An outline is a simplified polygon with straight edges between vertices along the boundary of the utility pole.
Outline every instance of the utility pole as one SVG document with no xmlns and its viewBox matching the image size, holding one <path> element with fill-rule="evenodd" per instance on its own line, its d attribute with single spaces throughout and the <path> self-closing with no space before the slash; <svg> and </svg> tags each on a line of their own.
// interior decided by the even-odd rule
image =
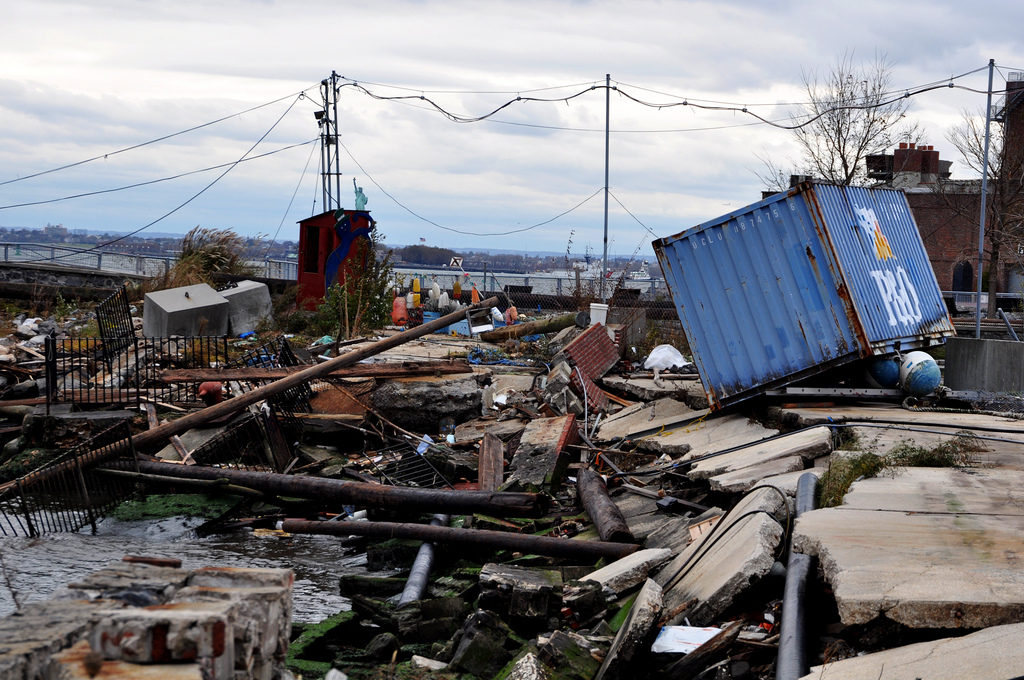
<svg viewBox="0 0 1024 680">
<path fill-rule="evenodd" d="M 606 115 L 605 138 L 604 215 L 603 246 L 602 269 L 600 287 L 601 302 L 605 303 L 607 299 L 606 290 L 607 263 L 608 251 L 608 205 L 609 183 L 609 153 L 610 109 L 610 74 L 606 74 Z"/>
<path fill-rule="evenodd" d="M 993 84 L 994 59 L 990 59 L 987 98 L 986 115 L 980 205 L 977 285 L 976 308 L 976 324 L 975 337 L 980 340 L 981 334 L 981 298 L 983 278 L 984 254 L 984 238 L 986 214 L 988 163 L 990 136 L 992 88 Z M 990 276 L 995 276 L 996 272 L 990 272 Z"/>
<path fill-rule="evenodd" d="M 321 170 L 323 203 L 324 211 L 341 209 L 340 171 L 337 118 L 338 74 L 332 70 L 331 76 L 321 81 L 322 109 L 314 113 L 321 131 Z"/>
</svg>

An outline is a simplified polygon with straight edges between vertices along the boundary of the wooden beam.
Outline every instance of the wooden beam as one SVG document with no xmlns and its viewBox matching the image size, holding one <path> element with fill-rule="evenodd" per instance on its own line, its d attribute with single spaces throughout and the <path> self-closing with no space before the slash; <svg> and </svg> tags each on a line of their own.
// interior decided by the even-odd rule
<svg viewBox="0 0 1024 680">
<path fill-rule="evenodd" d="M 636 541 L 617 505 L 610 499 L 605 483 L 598 473 L 588 468 L 580 469 L 577 476 L 577 487 L 583 506 L 603 541 L 608 541 L 624 543 L 635 543 Z"/>
<path fill-rule="evenodd" d="M 504 480 L 504 446 L 500 439 L 489 432 L 485 432 L 479 449 L 478 468 L 478 488 L 482 490 L 495 491 L 500 487 Z"/>
<path fill-rule="evenodd" d="M 575 312 L 573 313 L 547 318 L 525 323 L 502 327 L 489 331 L 484 332 L 479 335 L 480 339 L 489 342 L 500 342 L 504 340 L 528 335 L 546 333 L 558 331 L 573 325 L 585 327 L 585 324 L 581 325 L 583 312 Z M 589 316 L 585 317 L 589 323 Z"/>
<path fill-rule="evenodd" d="M 451 360 L 448 361 L 363 364 L 335 369 L 324 376 L 328 378 L 367 377 L 392 378 L 470 373 L 474 370 L 467 360 Z M 277 380 L 305 370 L 309 366 L 294 366 L 273 368 L 247 367 L 229 368 L 164 369 L 160 373 L 160 380 L 166 383 L 242 380 Z"/>
</svg>

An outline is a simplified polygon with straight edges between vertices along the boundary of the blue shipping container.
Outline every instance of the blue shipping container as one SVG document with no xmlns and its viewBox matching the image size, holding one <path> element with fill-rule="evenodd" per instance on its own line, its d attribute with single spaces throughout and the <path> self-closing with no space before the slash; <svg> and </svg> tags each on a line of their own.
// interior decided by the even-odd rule
<svg viewBox="0 0 1024 680">
<path fill-rule="evenodd" d="M 711 406 L 717 408 L 856 359 L 939 344 L 955 332 L 906 198 L 901 191 L 806 183 L 653 244 Z"/>
</svg>

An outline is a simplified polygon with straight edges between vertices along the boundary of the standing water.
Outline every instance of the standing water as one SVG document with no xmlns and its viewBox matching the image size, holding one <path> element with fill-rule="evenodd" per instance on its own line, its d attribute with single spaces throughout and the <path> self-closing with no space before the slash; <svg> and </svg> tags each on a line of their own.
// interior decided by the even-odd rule
<svg viewBox="0 0 1024 680">
<path fill-rule="evenodd" d="M 258 537 L 248 531 L 197 538 L 193 530 L 203 519 L 176 517 L 156 520 L 121 521 L 111 517 L 100 521 L 95 535 L 87 528 L 78 533 L 51 534 L 36 538 L 0 537 L 0 547 L 7 578 L 0 574 L 0 616 L 11 614 L 16 609 L 8 584 L 15 589 L 20 604 L 49 599 L 65 586 L 128 555 L 147 555 L 181 559 L 184 570 L 212 566 L 275 568 L 292 568 L 295 574 L 293 593 L 293 619 L 302 622 L 317 622 L 330 615 L 350 608 L 350 600 L 339 595 L 339 576 L 365 571 L 366 553 L 354 555 L 336 537 L 308 535 Z"/>
</svg>

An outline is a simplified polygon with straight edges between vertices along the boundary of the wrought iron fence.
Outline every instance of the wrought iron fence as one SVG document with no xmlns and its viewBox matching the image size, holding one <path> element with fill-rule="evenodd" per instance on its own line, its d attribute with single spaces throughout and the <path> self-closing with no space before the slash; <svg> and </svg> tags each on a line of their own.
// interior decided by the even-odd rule
<svg viewBox="0 0 1024 680">
<path fill-rule="evenodd" d="M 96 521 L 134 492 L 134 482 L 105 474 L 95 468 L 98 464 L 120 459 L 135 461 L 129 422 L 124 420 L 25 475 L 0 486 L 0 534 L 33 537 L 48 533 L 75 532 L 90 524 L 95 532 Z"/>
<path fill-rule="evenodd" d="M 170 403 L 198 403 L 198 382 L 168 384 L 161 381 L 160 372 L 168 368 L 204 368 L 228 365 L 228 348 L 226 336 L 173 337 L 167 338 L 133 338 L 115 341 L 125 345 L 114 351 L 103 338 L 47 338 L 45 343 L 46 391 L 47 406 L 57 403 L 88 404 L 141 404 L 143 400 Z"/>
</svg>

